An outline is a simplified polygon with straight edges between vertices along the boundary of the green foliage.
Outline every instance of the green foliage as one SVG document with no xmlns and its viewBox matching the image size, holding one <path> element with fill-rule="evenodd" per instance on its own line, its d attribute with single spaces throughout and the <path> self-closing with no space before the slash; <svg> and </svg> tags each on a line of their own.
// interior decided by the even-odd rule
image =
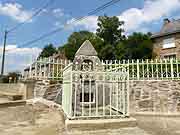
<svg viewBox="0 0 180 135">
<path fill-rule="evenodd" d="M 116 59 L 120 60 L 125 58 L 126 52 L 127 52 L 126 47 L 127 46 L 123 43 L 126 41 L 122 42 L 119 42 L 116 46 L 115 51 L 115 55 Z"/>
<path fill-rule="evenodd" d="M 9 72 L 8 75 L 3 76 L 2 79 L 2 83 L 17 83 L 20 77 L 21 77 L 21 73 L 19 72 Z"/>
<path fill-rule="evenodd" d="M 46 45 L 43 49 L 40 55 L 38 56 L 41 57 L 49 57 L 53 55 L 55 53 L 57 53 L 57 51 L 55 47 L 51 44 L 47 45 Z"/>
<path fill-rule="evenodd" d="M 76 52 L 85 40 L 90 40 L 90 41 L 94 46 L 97 51 L 97 52 L 101 50 L 101 46 L 103 46 L 103 41 L 93 33 L 92 32 L 84 31 L 79 31 L 81 32 L 76 32 L 72 33 L 68 39 L 68 41 L 63 47 L 59 47 L 60 52 L 61 51 L 64 51 L 67 58 L 71 60 L 75 59 L 74 58 L 74 56 Z"/>
<path fill-rule="evenodd" d="M 114 47 L 113 46 L 109 44 L 109 45 L 104 46 L 100 52 L 99 54 L 101 59 L 104 60 L 114 60 L 115 58 Z"/>
<path fill-rule="evenodd" d="M 124 22 L 119 20 L 117 17 L 113 16 L 114 17 L 109 17 L 105 15 L 106 16 L 100 16 L 98 19 L 98 27 L 96 32 L 97 36 L 98 36 L 103 39 L 104 43 L 105 44 L 101 47 L 101 51 L 99 51 L 99 57 L 104 60 L 107 59 L 107 60 L 112 59 L 112 60 L 116 58 L 115 51 L 117 44 L 121 41 L 125 39 L 125 35 L 124 37 L 122 33 L 124 32 L 124 31 L 121 26 L 125 23 Z"/>
<path fill-rule="evenodd" d="M 128 38 L 117 45 L 116 53 L 116 57 L 119 59 L 145 59 L 152 58 L 152 48 L 153 50 L 152 42 L 150 38 L 150 36 L 149 34 L 137 33 L 133 33 L 132 35 L 128 36 Z"/>
<path fill-rule="evenodd" d="M 90 41 L 95 48 L 98 53 L 100 59 L 107 60 L 112 59 L 110 60 L 117 59 L 143 59 L 152 58 L 152 50 L 153 44 L 150 37 L 151 37 L 151 33 L 144 34 L 142 33 L 134 33 L 126 38 L 123 34 L 124 30 L 122 28 L 122 24 L 123 26 L 124 22 L 119 20 L 116 16 L 111 17 L 105 16 L 100 16 L 98 19 L 98 27 L 95 35 L 94 33 L 87 31 L 81 31 L 72 33 L 68 39 L 67 43 L 63 46 L 58 48 L 59 51 L 65 52 L 66 57 L 71 60 L 73 60 L 76 52 L 85 40 L 90 40 Z"/>
<path fill-rule="evenodd" d="M 121 26 L 125 23 L 123 21 L 119 21 L 119 20 L 116 16 L 110 17 L 109 17 L 105 15 L 106 16 L 100 16 L 98 19 L 98 24 L 97 33 L 96 33 L 100 38 L 104 39 L 105 44 L 109 44 L 114 46 L 120 41 L 125 38 L 122 34 L 123 31 L 124 33 L 124 31 Z"/>
<path fill-rule="evenodd" d="M 5 76 L 1 77 L 1 83 L 9 83 L 9 79 L 8 76 Z"/>
<path fill-rule="evenodd" d="M 10 82 L 17 82 L 21 76 L 21 73 L 19 72 L 9 72 L 7 76 L 10 80 Z"/>
</svg>

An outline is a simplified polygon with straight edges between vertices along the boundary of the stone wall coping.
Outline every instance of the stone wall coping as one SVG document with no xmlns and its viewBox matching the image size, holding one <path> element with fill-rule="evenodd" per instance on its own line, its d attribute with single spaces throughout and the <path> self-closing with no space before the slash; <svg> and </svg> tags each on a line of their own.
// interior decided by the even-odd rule
<svg viewBox="0 0 180 135">
<path fill-rule="evenodd" d="M 9 107 L 19 106 L 26 105 L 26 100 L 20 100 L 18 101 L 9 101 L 0 103 L 0 108 L 4 108 Z"/>
<path fill-rule="evenodd" d="M 151 116 L 164 117 L 180 117 L 180 113 L 176 112 L 178 113 L 174 113 L 160 112 L 137 112 L 129 114 L 132 116 L 148 116 L 153 117 Z"/>
<path fill-rule="evenodd" d="M 173 79 L 175 80 L 170 79 L 166 78 L 168 79 L 160 80 L 155 80 L 157 79 L 151 80 L 129 80 L 129 82 L 146 82 L 144 81 L 151 82 L 166 82 L 179 81 L 178 79 Z"/>
<path fill-rule="evenodd" d="M 35 83 L 36 81 L 37 80 L 30 79 L 28 80 L 21 80 L 20 83 Z"/>
<path fill-rule="evenodd" d="M 65 71 L 74 64 L 72 63 L 71 63 L 62 70 Z"/>
</svg>

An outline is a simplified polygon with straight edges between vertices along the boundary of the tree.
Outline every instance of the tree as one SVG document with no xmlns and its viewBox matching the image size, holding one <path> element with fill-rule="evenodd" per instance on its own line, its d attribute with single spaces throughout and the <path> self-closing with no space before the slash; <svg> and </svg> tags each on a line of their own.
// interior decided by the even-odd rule
<svg viewBox="0 0 180 135">
<path fill-rule="evenodd" d="M 104 60 L 107 59 L 114 59 L 116 58 L 115 51 L 116 47 L 118 43 L 125 39 L 125 36 L 123 34 L 124 31 L 121 26 L 125 23 L 124 22 L 119 20 L 116 16 L 110 17 L 106 16 L 102 16 L 98 17 L 98 27 L 96 32 L 97 36 L 98 36 L 103 39 L 104 43 L 104 44 L 101 48 L 100 54 L 100 58 Z"/>
<path fill-rule="evenodd" d="M 13 82 L 17 82 L 21 76 L 21 73 L 17 71 L 15 72 L 9 72 L 7 76 L 10 80 L 8 81 Z"/>
<path fill-rule="evenodd" d="M 98 53 L 100 59 L 104 60 L 115 59 L 143 59 L 152 58 L 152 47 L 153 47 L 151 39 L 151 33 L 144 34 L 142 33 L 134 33 L 126 38 L 123 34 L 124 30 L 122 28 L 122 24 L 123 26 L 124 22 L 119 20 L 116 16 L 111 17 L 105 16 L 100 16 L 98 19 L 98 27 L 95 35 L 94 33 L 87 31 L 81 31 L 72 33 L 68 39 L 67 43 L 63 46 L 58 49 L 63 52 L 64 52 L 67 58 L 71 60 L 73 60 L 76 52 L 85 40 L 90 40 L 90 41 L 93 45 Z"/>
<path fill-rule="evenodd" d="M 151 39 L 150 38 L 150 34 L 148 33 L 149 34 L 137 33 L 133 33 L 132 35 L 128 36 L 128 38 L 122 42 L 118 44 L 116 48 L 117 48 L 116 51 L 116 57 L 119 59 L 145 59 L 152 58 L 152 54 L 153 44 Z"/>
<path fill-rule="evenodd" d="M 115 59 L 115 55 L 113 46 L 109 44 L 109 45 L 104 46 L 100 52 L 99 54 L 101 59 L 104 60 L 114 60 Z"/>
<path fill-rule="evenodd" d="M 49 57 L 53 55 L 55 53 L 57 53 L 57 51 L 55 47 L 51 44 L 49 44 L 45 46 L 39 56 L 40 57 Z"/>
<path fill-rule="evenodd" d="M 17 71 L 13 71 L 15 72 L 9 72 L 7 75 L 3 76 L 2 81 L 2 83 L 17 83 L 20 78 L 21 77 L 22 77 L 21 73 Z"/>
<path fill-rule="evenodd" d="M 123 21 L 119 21 L 118 17 L 114 16 L 113 17 L 109 17 L 105 15 L 106 16 L 102 16 L 98 17 L 98 22 L 97 26 L 98 24 L 97 33 L 96 31 L 97 36 L 98 36 L 104 40 L 105 44 L 109 44 L 115 46 L 117 43 L 125 38 L 122 33 L 124 32 L 124 31 L 121 26 L 125 23 Z"/>
<path fill-rule="evenodd" d="M 61 51 L 64 51 L 67 58 L 71 60 L 75 59 L 74 58 L 74 56 L 76 52 L 83 43 L 86 40 L 90 40 L 90 41 L 94 46 L 97 52 L 101 50 L 101 45 L 102 47 L 103 43 L 102 39 L 101 39 L 94 34 L 94 33 L 86 31 L 78 31 L 80 32 L 76 32 L 72 33 L 68 39 L 68 41 L 63 47 L 59 47 L 60 52 Z"/>
<path fill-rule="evenodd" d="M 125 59 L 126 57 L 126 47 L 124 43 L 125 42 L 119 42 L 117 46 L 116 45 L 115 54 L 116 59 L 121 60 L 121 59 Z"/>
</svg>

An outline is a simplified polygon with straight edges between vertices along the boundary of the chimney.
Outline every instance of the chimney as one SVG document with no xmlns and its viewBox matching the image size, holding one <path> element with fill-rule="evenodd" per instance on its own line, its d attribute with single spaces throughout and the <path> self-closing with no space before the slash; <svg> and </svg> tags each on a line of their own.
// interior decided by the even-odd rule
<svg viewBox="0 0 180 135">
<path fill-rule="evenodd" d="M 165 18 L 164 21 L 164 25 L 165 25 L 171 22 L 168 18 Z"/>
</svg>

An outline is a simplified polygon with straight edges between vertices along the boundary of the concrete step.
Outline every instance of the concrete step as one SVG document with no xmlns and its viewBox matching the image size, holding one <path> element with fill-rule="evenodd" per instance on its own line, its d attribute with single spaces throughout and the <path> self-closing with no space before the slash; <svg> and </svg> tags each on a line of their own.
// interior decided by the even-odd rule
<svg viewBox="0 0 180 135">
<path fill-rule="evenodd" d="M 82 131 L 86 130 L 87 131 L 92 130 L 111 129 L 115 129 L 131 127 L 136 127 L 137 125 L 136 119 L 132 118 L 120 118 L 116 119 L 101 119 L 85 120 L 66 120 L 66 126 L 68 131 L 78 130 Z"/>
</svg>

